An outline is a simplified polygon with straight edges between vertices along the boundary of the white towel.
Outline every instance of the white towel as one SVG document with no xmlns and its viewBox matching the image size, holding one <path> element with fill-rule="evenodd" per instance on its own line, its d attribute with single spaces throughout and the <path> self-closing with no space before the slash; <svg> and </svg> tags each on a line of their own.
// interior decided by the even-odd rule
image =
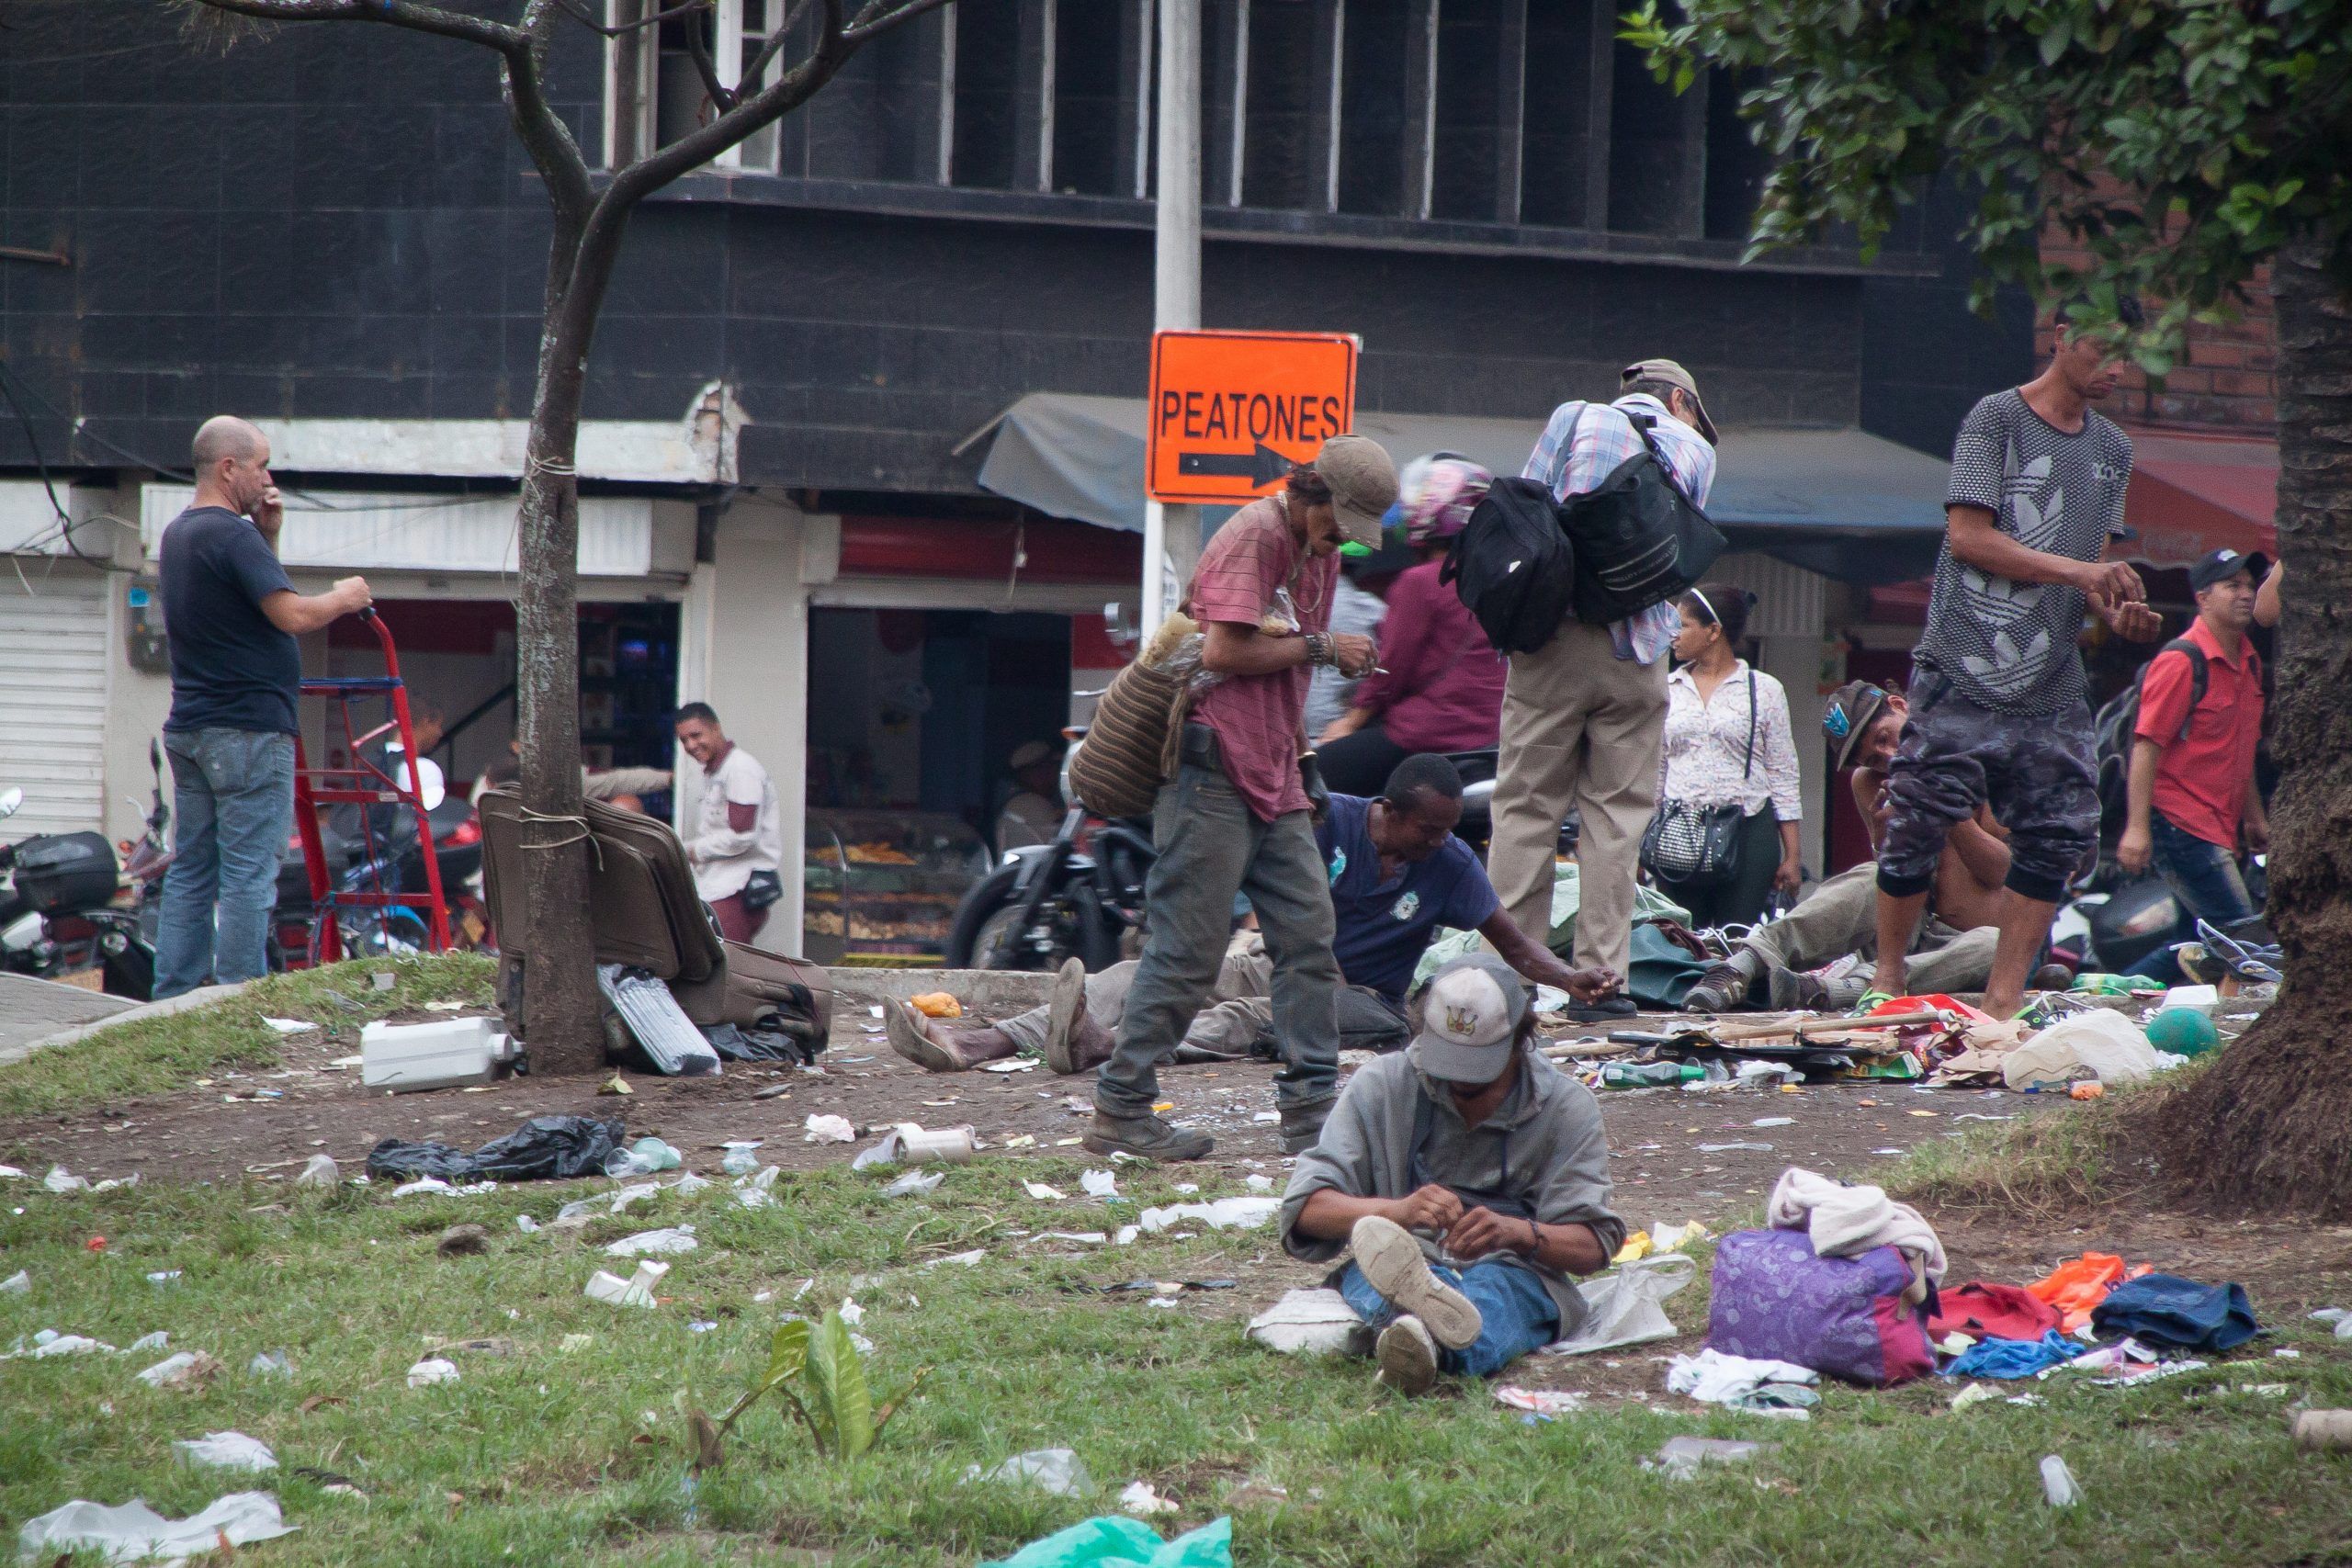
<svg viewBox="0 0 2352 1568">
<path fill-rule="evenodd" d="M 1892 1201 L 1880 1187 L 1844 1184 L 1807 1169 L 1791 1167 L 1783 1171 L 1768 1202 L 1768 1223 L 1775 1228 L 1806 1229 L 1817 1256 L 1854 1258 L 1881 1246 L 1894 1246 L 1918 1259 L 1918 1273 L 1939 1285 L 1948 1268 L 1944 1249 L 1931 1225 L 1912 1207 Z"/>
</svg>

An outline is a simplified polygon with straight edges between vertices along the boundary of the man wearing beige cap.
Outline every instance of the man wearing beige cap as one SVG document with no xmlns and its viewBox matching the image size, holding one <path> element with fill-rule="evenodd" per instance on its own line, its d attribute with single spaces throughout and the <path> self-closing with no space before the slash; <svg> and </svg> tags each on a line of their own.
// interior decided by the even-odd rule
<svg viewBox="0 0 2352 1568">
<path fill-rule="evenodd" d="M 1337 1093 L 1337 966 L 1331 899 L 1311 815 L 1303 711 L 1312 667 L 1329 666 L 1360 677 L 1375 663 L 1370 638 L 1328 632 L 1340 544 L 1378 545 L 1381 517 L 1398 493 L 1394 462 L 1373 440 L 1338 435 L 1293 470 L 1283 491 L 1244 507 L 1222 526 L 1204 552 L 1183 605 L 1204 632 L 1202 666 L 1216 682 L 1193 695 L 1181 739 L 1179 767 L 1159 793 L 1153 820 L 1158 856 L 1146 888 L 1150 917 L 1112 1057 L 1100 1068 L 1089 1150 L 1160 1159 L 1197 1159 L 1213 1149 L 1211 1138 L 1159 1117 L 1157 1065 L 1174 1052 L 1216 983 L 1228 940 L 1235 893 L 1248 895 L 1271 959 L 1272 1023 L 1287 1065 L 1275 1077 L 1284 1146 L 1292 1154 L 1311 1145 Z"/>
<path fill-rule="evenodd" d="M 1497 957 L 1473 953 L 1439 969 L 1421 1000 L 1421 1031 L 1404 1052 L 1382 1057 L 1355 1072 L 1317 1145 L 1297 1162 L 1276 1222 L 1286 1252 L 1307 1262 L 1329 1262 L 1348 1249 L 1352 1260 L 1326 1280 L 1379 1336 L 1376 1347 L 1383 1382 L 1407 1394 L 1427 1392 L 1440 1372 L 1489 1376 L 1524 1354 L 1578 1331 L 1589 1311 L 1572 1276 L 1599 1272 L 1623 1243 L 1626 1225 L 1610 1208 L 1609 1151 L 1600 1111 L 1590 1092 L 1536 1052 L 1534 1022 L 1521 977 Z"/>
<path fill-rule="evenodd" d="M 1570 808 L 1579 812 L 1579 903 L 1573 964 L 1628 973 L 1639 842 L 1654 807 L 1668 696 L 1668 650 L 1679 623 L 1671 600 L 1625 620 L 1600 626 L 1566 618 L 1552 640 L 1534 651 L 1510 654 L 1489 857 L 1490 876 L 1512 919 L 1538 943 L 1549 941 L 1557 834 Z M 1647 440 L 1671 479 L 1691 502 L 1703 507 L 1715 473 L 1715 430 L 1689 373 L 1673 360 L 1646 358 L 1621 371 L 1621 396 L 1612 403 L 1566 402 L 1555 411 L 1522 474 L 1546 485 L 1558 502 L 1595 490 Z M 1570 1010 L 1581 1022 L 1634 1012 L 1633 1000 L 1623 997 Z"/>
</svg>

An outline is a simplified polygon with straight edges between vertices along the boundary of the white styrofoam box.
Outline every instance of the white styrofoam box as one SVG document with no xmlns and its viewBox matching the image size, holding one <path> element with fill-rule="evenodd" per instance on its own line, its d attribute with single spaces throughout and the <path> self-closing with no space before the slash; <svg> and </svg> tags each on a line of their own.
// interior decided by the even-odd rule
<svg viewBox="0 0 2352 1568">
<path fill-rule="evenodd" d="M 2211 1016 L 2220 1001 L 2218 987 L 2212 985 L 2186 985 L 2172 987 L 2167 990 L 2161 1005 L 2162 1009 L 2183 1008 Z"/>
<path fill-rule="evenodd" d="M 499 1032 L 494 1019 L 475 1017 L 411 1024 L 371 1022 L 362 1029 L 361 1044 L 363 1085 L 404 1092 L 491 1082 L 516 1054 L 507 1036 Z"/>
</svg>

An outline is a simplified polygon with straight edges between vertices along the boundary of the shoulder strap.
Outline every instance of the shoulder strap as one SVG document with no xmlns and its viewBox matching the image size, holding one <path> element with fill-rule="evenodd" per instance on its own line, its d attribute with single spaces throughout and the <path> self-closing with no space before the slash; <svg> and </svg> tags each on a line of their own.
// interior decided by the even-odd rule
<svg viewBox="0 0 2352 1568">
<path fill-rule="evenodd" d="M 1743 772 L 1744 781 L 1751 776 L 1755 755 L 1758 717 L 1757 678 L 1752 666 L 1747 673 L 1747 690 L 1750 701 L 1750 712 L 1747 742 L 1747 750 Z"/>
<path fill-rule="evenodd" d="M 2177 651 L 2186 655 L 2190 670 L 2191 699 L 2177 739 L 2186 740 L 2197 708 L 2207 693 L 2210 675 L 2206 652 L 2191 638 L 2184 637 L 2166 641 L 2142 669 L 2132 688 L 2135 715 L 2138 704 L 2143 697 L 2145 677 L 2158 657 Z"/>
</svg>

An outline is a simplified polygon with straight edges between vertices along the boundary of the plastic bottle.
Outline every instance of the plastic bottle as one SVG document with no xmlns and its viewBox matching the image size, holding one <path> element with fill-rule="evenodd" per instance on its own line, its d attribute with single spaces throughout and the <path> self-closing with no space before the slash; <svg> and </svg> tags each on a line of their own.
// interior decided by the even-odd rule
<svg viewBox="0 0 2352 1568">
<path fill-rule="evenodd" d="M 1693 1063 L 1659 1062 L 1645 1064 L 1612 1062 L 1603 1066 L 1601 1077 L 1604 1087 L 1618 1089 L 1672 1088 L 1685 1082 L 1703 1080 L 1707 1076 L 1704 1067 Z"/>
</svg>

